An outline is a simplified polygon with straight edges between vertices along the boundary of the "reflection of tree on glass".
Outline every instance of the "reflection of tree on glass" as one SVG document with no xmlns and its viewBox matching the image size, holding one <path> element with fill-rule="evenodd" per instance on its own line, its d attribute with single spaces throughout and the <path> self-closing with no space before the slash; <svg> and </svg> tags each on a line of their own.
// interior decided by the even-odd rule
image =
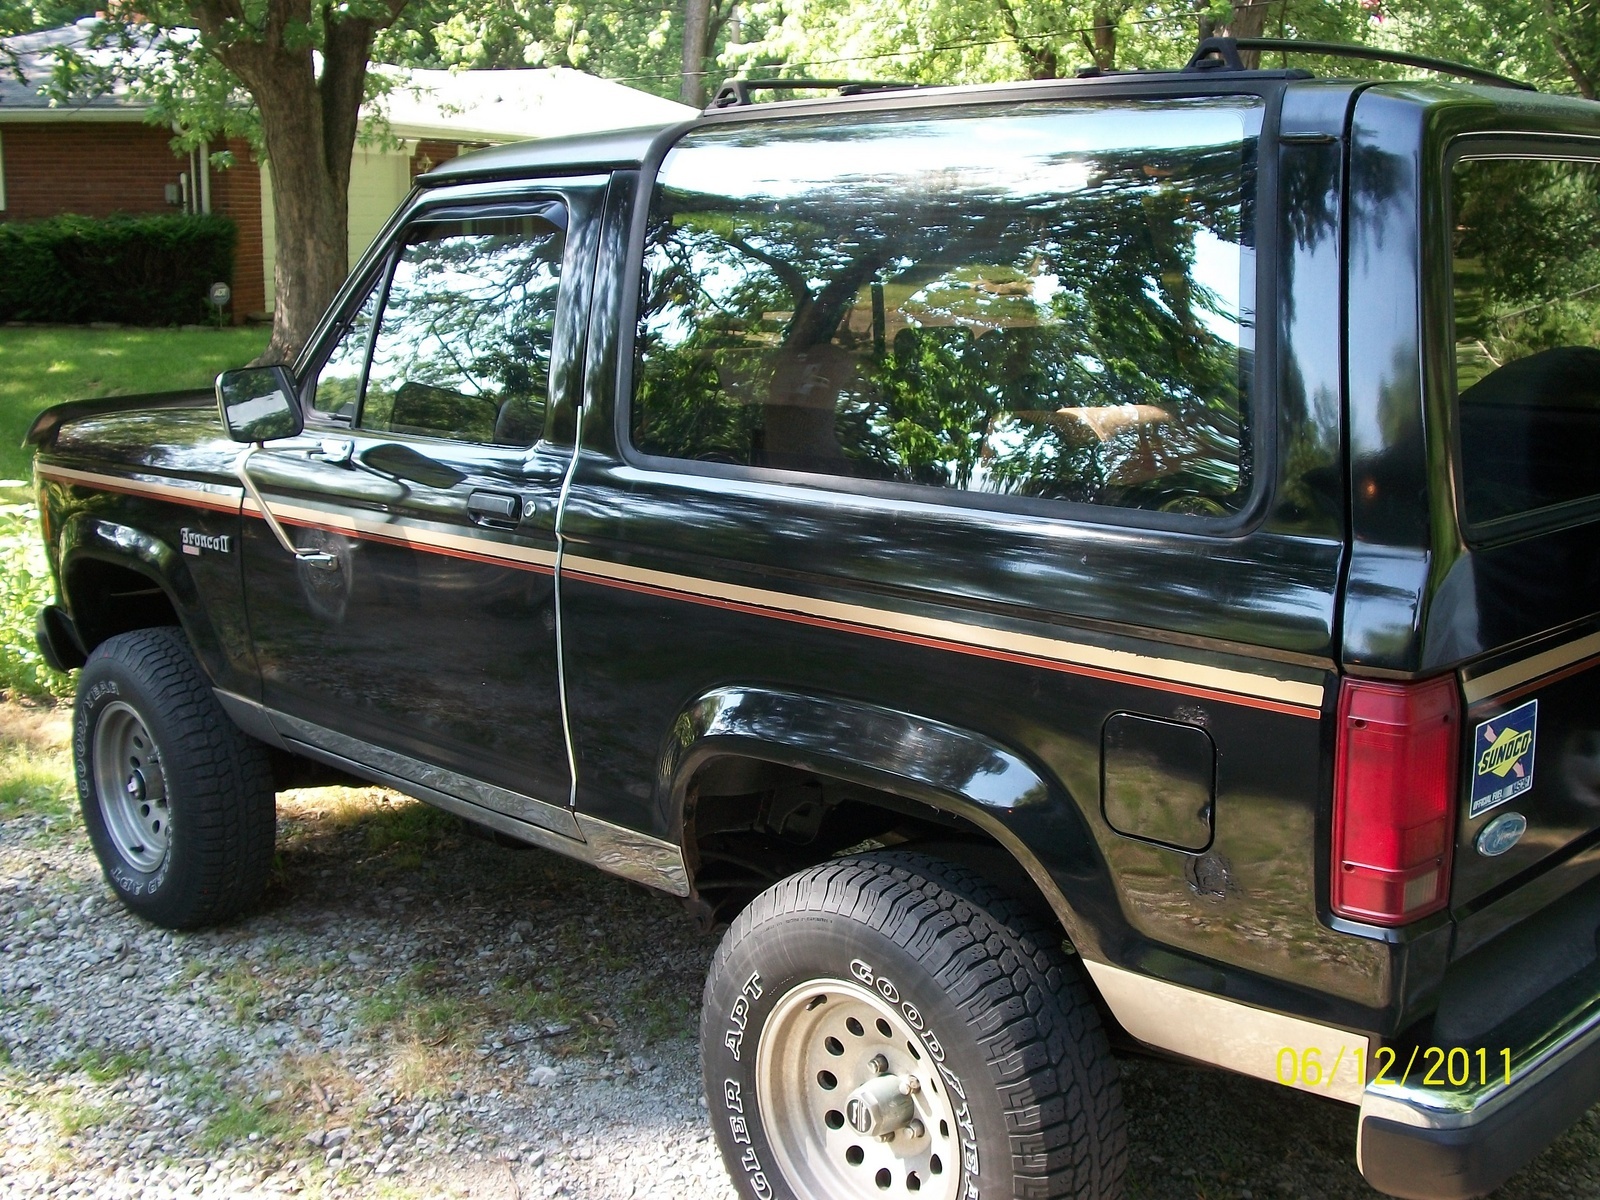
<svg viewBox="0 0 1600 1200">
<path fill-rule="evenodd" d="M 530 446 L 543 429 L 563 238 L 562 230 L 541 216 L 422 223 L 412 232 L 395 266 L 373 350 L 360 424 L 366 428 L 507 445 Z"/>
<path fill-rule="evenodd" d="M 968 109 L 893 118 L 813 119 L 750 131 L 716 126 L 689 136 L 669 155 L 653 202 L 632 428 L 636 445 L 647 454 L 1211 515 L 1237 510 L 1249 485 L 1245 411 L 1255 110 L 1232 100 L 1171 105 L 1035 104 L 992 113 Z"/>
<path fill-rule="evenodd" d="M 366 356 L 376 311 L 377 293 L 375 285 L 350 320 L 348 325 L 318 374 L 313 403 L 314 409 L 347 423 L 354 423 L 359 405 L 361 384 L 366 365 Z"/>
<path fill-rule="evenodd" d="M 1467 517 L 1474 525 L 1600 495 L 1600 460 L 1592 451 L 1600 436 L 1600 162 L 1485 157 L 1457 162 L 1452 174 L 1453 298 L 1462 470 Z"/>
</svg>

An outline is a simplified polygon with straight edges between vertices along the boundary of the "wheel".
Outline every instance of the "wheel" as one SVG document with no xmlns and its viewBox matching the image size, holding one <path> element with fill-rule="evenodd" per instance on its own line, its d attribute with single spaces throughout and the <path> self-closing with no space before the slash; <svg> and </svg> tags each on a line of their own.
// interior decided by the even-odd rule
<svg viewBox="0 0 1600 1200">
<path fill-rule="evenodd" d="M 1048 928 L 979 876 L 939 859 L 902 852 L 840 858 L 791 876 L 762 894 L 736 918 L 716 952 L 706 986 L 700 1038 L 707 1103 L 723 1159 L 741 1195 L 758 1200 L 845 1200 L 916 1195 L 921 1200 L 1054 1196 L 1104 1200 L 1120 1195 L 1126 1148 L 1117 1070 L 1085 985 Z"/>
<path fill-rule="evenodd" d="M 75 710 L 74 753 L 79 796 L 86 827 L 107 881 L 130 910 L 159 925 L 180 930 L 227 920 L 259 895 L 271 865 L 275 835 L 275 806 L 270 759 L 266 747 L 243 734 L 223 712 L 180 631 L 156 627 L 112 637 L 92 651 L 79 679 Z"/>
</svg>

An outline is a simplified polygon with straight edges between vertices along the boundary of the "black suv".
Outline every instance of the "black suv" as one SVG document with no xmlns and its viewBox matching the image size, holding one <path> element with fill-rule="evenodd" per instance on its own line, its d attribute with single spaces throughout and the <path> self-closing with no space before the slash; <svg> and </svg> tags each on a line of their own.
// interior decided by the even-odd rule
<svg viewBox="0 0 1600 1200">
<path fill-rule="evenodd" d="M 721 108 L 680 126 L 492 148 L 420 179 L 293 367 L 228 372 L 209 393 L 86 402 L 50 409 L 32 429 L 42 519 L 62 602 L 40 618 L 46 653 L 81 672 L 74 740 L 85 821 L 109 880 L 133 911 L 173 928 L 225 920 L 251 901 L 272 857 L 275 787 L 314 777 L 380 781 L 497 831 L 681 896 L 702 923 L 729 927 L 706 984 L 702 1035 L 707 1103 L 730 1174 L 747 1198 L 1117 1196 L 1127 1154 L 1114 1049 L 1174 1055 L 1360 1105 L 1359 1166 L 1375 1188 L 1405 1197 L 1477 1196 L 1503 1180 L 1600 1098 L 1600 107 L 1483 82 L 1385 83 L 1243 68 L 1226 42 L 1184 71 L 849 96 Z"/>
</svg>

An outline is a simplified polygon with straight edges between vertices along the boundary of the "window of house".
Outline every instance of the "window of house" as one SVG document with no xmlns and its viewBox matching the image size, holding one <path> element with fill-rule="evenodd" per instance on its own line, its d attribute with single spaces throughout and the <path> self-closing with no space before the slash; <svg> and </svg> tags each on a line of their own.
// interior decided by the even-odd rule
<svg viewBox="0 0 1600 1200">
<path fill-rule="evenodd" d="M 531 446 L 543 432 L 566 222 L 563 209 L 552 203 L 539 214 L 422 221 L 412 226 L 396 254 L 386 284 L 359 307 L 318 376 L 314 406 L 363 429 L 519 447 Z"/>
<path fill-rule="evenodd" d="M 1452 238 L 1454 337 L 1464 515 L 1471 526 L 1600 498 L 1600 363 L 1600 161 L 1507 155 L 1461 159 L 1452 169 Z"/>
<path fill-rule="evenodd" d="M 1214 516 L 1240 509 L 1249 487 L 1248 381 L 1252 346 L 1254 156 L 1261 116 L 1253 99 L 1046 104 L 714 126 L 688 135 L 666 158 L 651 202 L 630 429 L 636 450 L 675 459 Z"/>
</svg>

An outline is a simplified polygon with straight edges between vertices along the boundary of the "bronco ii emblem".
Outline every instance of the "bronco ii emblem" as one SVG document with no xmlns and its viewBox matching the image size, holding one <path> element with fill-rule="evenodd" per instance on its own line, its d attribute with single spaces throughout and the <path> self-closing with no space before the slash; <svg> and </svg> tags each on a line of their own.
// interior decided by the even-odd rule
<svg viewBox="0 0 1600 1200">
<path fill-rule="evenodd" d="M 211 535 L 184 527 L 180 529 L 182 553 L 190 555 L 199 556 L 204 550 L 222 553 L 231 553 L 231 535 Z"/>
</svg>

